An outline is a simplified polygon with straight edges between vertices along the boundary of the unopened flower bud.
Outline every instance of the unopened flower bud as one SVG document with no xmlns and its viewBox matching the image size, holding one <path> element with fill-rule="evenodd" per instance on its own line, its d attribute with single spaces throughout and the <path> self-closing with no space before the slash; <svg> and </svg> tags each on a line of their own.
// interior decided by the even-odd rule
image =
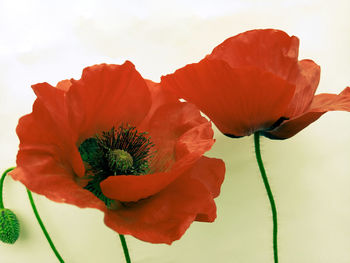
<svg viewBox="0 0 350 263">
<path fill-rule="evenodd" d="M 20 227 L 19 222 L 16 216 L 11 210 L 5 208 L 1 208 L 3 209 L 0 209 L 0 240 L 5 243 L 14 244 L 18 238 L 19 237 Z"/>
</svg>

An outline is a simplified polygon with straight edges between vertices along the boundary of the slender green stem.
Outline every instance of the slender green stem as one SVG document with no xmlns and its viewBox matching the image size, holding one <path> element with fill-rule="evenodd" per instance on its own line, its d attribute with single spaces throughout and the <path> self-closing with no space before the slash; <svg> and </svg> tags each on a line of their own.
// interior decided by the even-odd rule
<svg viewBox="0 0 350 263">
<path fill-rule="evenodd" d="M 125 259 L 127 263 L 131 263 L 131 262 L 128 249 L 126 241 L 124 235 L 119 234 L 120 240 L 123 248 Z"/>
<path fill-rule="evenodd" d="M 4 171 L 0 180 L 0 209 L 3 209 L 4 208 L 3 199 L 3 188 L 4 180 L 7 174 L 14 169 L 15 169 L 15 167 L 11 167 Z"/>
<path fill-rule="evenodd" d="M 278 263 L 278 258 L 277 237 L 278 226 L 277 221 L 277 211 L 273 195 L 268 181 L 263 163 L 261 156 L 260 147 L 260 135 L 257 131 L 254 135 L 255 150 L 257 162 L 260 170 L 261 174 L 270 203 L 272 211 L 273 225 L 273 241 L 274 259 L 274 263 Z"/>
<path fill-rule="evenodd" d="M 30 202 L 31 205 L 36 218 L 47 240 L 51 248 L 55 254 L 60 263 L 64 263 L 64 261 L 55 247 L 44 225 L 40 217 L 35 205 L 31 192 L 27 189 L 27 191 Z"/>
</svg>

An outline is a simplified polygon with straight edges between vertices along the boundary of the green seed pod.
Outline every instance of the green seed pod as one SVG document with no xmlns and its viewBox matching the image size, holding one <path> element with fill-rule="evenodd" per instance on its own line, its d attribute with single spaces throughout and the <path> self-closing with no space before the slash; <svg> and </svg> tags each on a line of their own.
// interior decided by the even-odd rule
<svg viewBox="0 0 350 263">
<path fill-rule="evenodd" d="M 133 164 L 133 159 L 131 155 L 126 151 L 119 149 L 115 149 L 110 151 L 108 156 L 110 169 L 114 171 L 118 171 L 122 172 L 126 171 L 131 168 L 132 168 Z"/>
<path fill-rule="evenodd" d="M 20 227 L 19 222 L 16 216 L 11 210 L 4 208 L 0 210 L 0 240 L 5 243 L 14 244 L 18 238 L 19 237 Z"/>
</svg>

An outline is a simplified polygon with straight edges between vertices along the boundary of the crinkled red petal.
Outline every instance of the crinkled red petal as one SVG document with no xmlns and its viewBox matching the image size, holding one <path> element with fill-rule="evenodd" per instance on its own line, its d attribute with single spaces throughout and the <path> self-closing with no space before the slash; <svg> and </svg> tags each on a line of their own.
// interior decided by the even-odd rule
<svg viewBox="0 0 350 263">
<path fill-rule="evenodd" d="M 130 205 L 126 204 L 126 206 L 118 210 L 108 210 L 105 215 L 105 224 L 120 234 L 128 234 L 145 241 L 155 243 L 165 243 L 170 244 L 174 241 L 179 239 L 194 220 L 198 220 L 211 222 L 215 220 L 216 216 L 216 207 L 213 198 L 213 193 L 218 193 L 224 174 L 224 169 L 222 169 L 222 164 L 211 159 L 202 157 L 194 166 L 183 174 L 160 192 L 153 196 Z M 214 177 L 204 184 L 198 178 L 198 173 L 202 174 L 202 179 L 207 178 Z M 218 171 L 212 166 L 219 164 Z"/>
<path fill-rule="evenodd" d="M 16 131 L 20 140 L 19 153 L 23 151 L 30 150 L 34 151 L 38 149 L 40 153 L 45 152 L 47 148 L 51 147 L 54 150 L 48 151 L 49 155 L 53 156 L 58 160 L 62 160 L 71 167 L 74 174 L 82 176 L 84 173 L 84 167 L 78 150 L 72 137 L 72 133 L 65 117 L 66 117 L 64 110 L 60 112 L 50 112 L 48 109 L 52 110 L 56 106 L 63 101 L 64 93 L 57 89 L 45 83 L 43 84 L 39 84 L 34 89 L 41 85 L 42 92 L 40 94 L 42 97 L 46 95 L 47 100 L 43 99 L 43 97 L 38 98 L 33 105 L 33 112 L 21 118 L 19 121 Z M 17 160 L 17 166 L 25 168 L 23 164 L 20 160 Z M 50 104 L 50 99 L 53 103 Z"/>
<path fill-rule="evenodd" d="M 143 119 L 142 124 L 140 124 L 140 127 L 143 127 L 144 130 L 149 130 L 150 128 L 149 122 L 150 120 L 158 109 L 164 105 L 171 103 L 172 104 L 180 101 L 178 99 L 175 95 L 166 90 L 158 83 L 146 79 L 145 81 L 149 89 L 151 97 L 151 101 L 152 101 L 151 107 L 148 112 L 147 116 Z"/>
<path fill-rule="evenodd" d="M 104 203 L 90 192 L 84 189 L 77 184 L 72 177 L 69 167 L 59 167 L 54 159 L 50 156 L 46 154 L 41 155 L 37 152 L 23 152 L 19 155 L 18 159 L 25 159 L 31 162 L 25 169 L 20 167 L 10 172 L 10 174 L 14 180 L 19 180 L 30 190 L 38 194 L 44 195 L 52 201 L 66 203 L 75 205 L 81 208 L 95 208 L 105 212 L 106 208 Z"/>
<path fill-rule="evenodd" d="M 339 95 L 333 94 L 320 94 L 315 96 L 309 110 L 308 110 L 301 115 L 290 120 L 286 121 L 280 126 L 275 129 L 276 130 L 266 132 L 265 135 L 270 138 L 275 139 L 285 139 L 289 138 L 293 136 L 316 120 L 320 117 L 325 113 L 329 111 L 350 111 L 350 87 L 346 87 Z"/>
<path fill-rule="evenodd" d="M 220 159 L 210 158 L 203 156 L 196 164 L 191 170 L 192 174 L 192 178 L 199 180 L 203 185 L 205 185 L 208 190 L 212 195 L 215 199 L 220 193 L 220 188 L 224 180 L 225 170 L 225 163 Z M 216 217 L 216 207 L 213 207 L 211 203 L 208 203 L 208 207 L 205 213 L 199 213 L 196 218 L 196 221 L 207 222 L 212 222 Z"/>
<path fill-rule="evenodd" d="M 59 82 L 58 82 L 56 86 L 57 89 L 60 89 L 66 92 L 68 91 L 72 84 L 73 83 L 69 80 L 63 80 Z"/>
<path fill-rule="evenodd" d="M 34 105 L 32 113 L 21 118 L 17 127 L 17 132 L 21 140 L 20 149 L 17 156 L 17 168 L 10 173 L 15 180 L 19 180 L 30 190 L 43 195 L 56 202 L 64 202 L 76 205 L 80 207 L 88 207 L 97 208 L 103 211 L 105 204 L 88 191 L 83 189 L 75 182 L 73 168 L 75 160 L 81 156 L 73 150 L 74 145 L 69 145 L 62 135 L 60 138 L 60 130 L 41 102 L 37 100 Z"/>
<path fill-rule="evenodd" d="M 287 79 L 292 68 L 297 61 L 298 56 L 299 40 L 296 36 L 291 37 L 283 31 L 272 29 L 261 29 L 259 30 L 251 30 L 229 38 L 215 48 L 211 54 L 206 57 L 210 59 L 217 59 L 226 61 L 232 68 L 248 67 L 253 66 L 272 73 L 283 79 Z"/>
<path fill-rule="evenodd" d="M 228 64 L 222 61 L 205 59 L 198 63 L 188 65 L 172 74 L 162 77 L 162 84 L 177 95 L 194 104 L 211 119 L 222 133 L 233 136 L 242 136 L 249 135 L 258 130 L 270 128 L 280 117 L 290 117 L 285 115 L 288 106 L 294 93 L 295 87 L 282 79 L 271 73 L 254 68 L 239 68 L 233 69 Z"/>
<path fill-rule="evenodd" d="M 109 65 L 103 64 L 85 68 L 80 80 L 71 80 L 72 84 L 67 95 L 67 106 L 69 110 L 70 125 L 79 136 L 80 143 L 85 139 L 93 136 L 98 132 L 109 130 L 114 126 L 117 126 L 122 123 L 127 123 L 133 126 L 138 126 L 148 113 L 151 105 L 151 99 L 149 90 L 146 83 L 139 73 L 135 70 L 134 66 L 131 62 L 127 61 L 122 65 Z"/>
<path fill-rule="evenodd" d="M 196 165 L 191 168 L 191 177 L 198 180 L 207 187 L 208 191 L 212 193 L 213 199 L 220 195 L 220 187 L 223 182 L 225 173 L 225 164 L 222 159 L 211 158 L 203 156 L 197 161 Z"/>
<path fill-rule="evenodd" d="M 176 160 L 175 151 L 175 146 L 180 137 L 188 131 L 204 123 L 208 123 L 207 119 L 201 116 L 199 110 L 194 105 L 187 103 L 183 103 L 176 100 L 163 105 L 158 108 L 148 122 L 143 124 L 143 129 L 148 131 L 154 146 L 155 153 L 152 162 L 152 172 L 169 171 Z M 207 137 L 210 141 L 212 139 L 212 135 L 208 134 Z M 211 134 L 211 127 L 207 127 L 207 128 Z"/>
<path fill-rule="evenodd" d="M 301 114 L 307 110 L 310 106 L 313 100 L 320 78 L 320 67 L 315 63 L 311 60 L 303 60 L 298 62 L 290 73 L 288 81 L 296 86 L 295 92 L 287 111 L 289 116 L 297 116 Z"/>
</svg>

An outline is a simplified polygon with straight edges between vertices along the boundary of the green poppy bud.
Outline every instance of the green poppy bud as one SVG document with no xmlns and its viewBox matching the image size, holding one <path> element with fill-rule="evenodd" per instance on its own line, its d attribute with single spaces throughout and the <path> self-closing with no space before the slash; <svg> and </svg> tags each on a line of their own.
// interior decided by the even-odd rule
<svg viewBox="0 0 350 263">
<path fill-rule="evenodd" d="M 16 216 L 11 210 L 5 208 L 1 208 L 3 209 L 0 209 L 0 240 L 5 243 L 14 244 L 18 238 L 19 237 L 20 227 L 19 222 Z"/>
</svg>

